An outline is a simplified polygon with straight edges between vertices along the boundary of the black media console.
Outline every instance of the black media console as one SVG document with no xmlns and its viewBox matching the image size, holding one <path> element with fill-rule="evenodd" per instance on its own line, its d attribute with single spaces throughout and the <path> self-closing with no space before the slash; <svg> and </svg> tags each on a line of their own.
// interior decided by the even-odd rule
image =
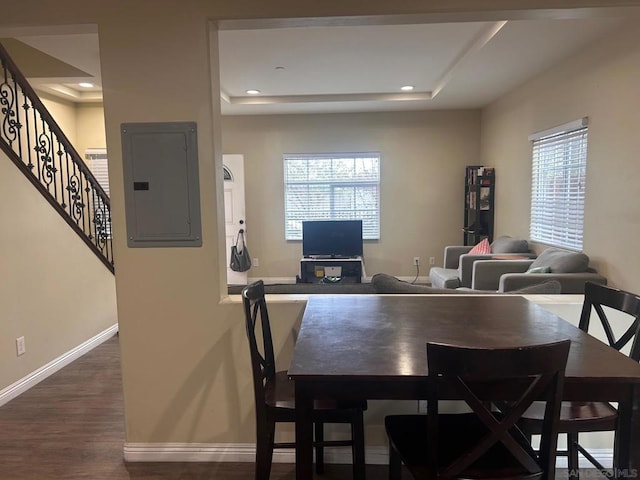
<svg viewBox="0 0 640 480">
<path fill-rule="evenodd" d="M 362 279 L 362 257 L 346 258 L 315 258 L 302 258 L 300 264 L 300 282 L 305 283 L 361 283 Z"/>
</svg>

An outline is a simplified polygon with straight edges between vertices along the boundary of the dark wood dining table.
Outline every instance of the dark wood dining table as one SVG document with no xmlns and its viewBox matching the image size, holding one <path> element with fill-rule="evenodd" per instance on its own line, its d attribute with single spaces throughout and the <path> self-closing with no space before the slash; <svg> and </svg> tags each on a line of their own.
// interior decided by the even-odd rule
<svg viewBox="0 0 640 480">
<path fill-rule="evenodd" d="M 311 414 L 314 398 L 328 397 L 342 399 L 426 399 L 427 358 L 426 341 L 483 347 L 506 347 L 546 343 L 567 338 L 572 341 L 565 376 L 564 399 L 571 400 L 619 402 L 619 419 L 614 442 L 614 466 L 619 478 L 635 478 L 640 467 L 640 365 L 549 311 L 523 297 L 506 295 L 494 296 L 429 295 L 425 296 L 322 295 L 310 297 L 306 306 L 288 374 L 295 381 L 296 407 L 296 480 L 312 480 L 312 448 L 313 428 Z"/>
</svg>

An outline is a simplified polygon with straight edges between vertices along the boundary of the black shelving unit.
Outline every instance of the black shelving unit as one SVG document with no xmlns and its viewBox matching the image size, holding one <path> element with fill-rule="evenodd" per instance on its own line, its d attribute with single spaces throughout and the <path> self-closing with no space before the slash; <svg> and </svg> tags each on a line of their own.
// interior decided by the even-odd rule
<svg viewBox="0 0 640 480">
<path fill-rule="evenodd" d="M 465 185 L 465 192 L 463 230 L 463 245 L 475 245 L 485 238 L 493 242 L 494 222 L 495 174 L 495 169 L 491 167 L 486 167 L 478 165 L 466 166 Z"/>
</svg>

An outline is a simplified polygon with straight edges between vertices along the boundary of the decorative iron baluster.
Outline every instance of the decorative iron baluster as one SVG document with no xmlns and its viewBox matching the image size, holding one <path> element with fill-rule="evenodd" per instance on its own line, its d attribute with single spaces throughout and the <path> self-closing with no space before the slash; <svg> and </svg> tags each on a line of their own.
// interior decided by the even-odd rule
<svg viewBox="0 0 640 480">
<path fill-rule="evenodd" d="M 104 201 L 96 190 L 93 190 L 92 193 L 94 208 L 93 222 L 95 226 L 96 246 L 102 250 L 105 248 L 107 239 L 107 225 L 106 221 L 107 219 L 105 214 Z"/>
<path fill-rule="evenodd" d="M 25 120 L 26 141 L 27 141 L 26 147 L 24 151 L 28 154 L 27 162 L 27 166 L 29 170 L 33 172 L 34 166 L 32 159 L 31 140 L 31 134 L 29 124 L 29 114 L 30 106 L 26 94 L 23 89 L 22 91 L 24 102 L 22 106 L 25 112 L 24 116 Z"/>
<path fill-rule="evenodd" d="M 52 174 L 53 172 L 53 194 L 56 201 L 58 201 L 58 175 L 59 169 L 56 165 L 55 158 L 56 160 L 55 151 L 54 153 L 55 145 L 55 140 L 53 132 L 49 127 L 49 135 L 51 151 L 50 152 L 51 159 L 51 163 L 53 167 Z"/>
<path fill-rule="evenodd" d="M 95 247 L 95 237 L 91 222 L 91 199 L 89 193 L 92 190 L 85 173 L 81 172 L 80 178 L 82 187 L 80 192 L 82 200 L 83 215 L 82 222 L 82 227 L 85 233 Z"/>
<path fill-rule="evenodd" d="M 83 225 L 84 217 L 81 213 L 82 209 L 84 208 L 82 198 L 82 171 L 79 172 L 76 164 L 74 162 L 73 169 L 73 174 L 70 182 L 72 197 L 71 204 L 72 206 L 71 211 L 75 213 L 71 216 L 76 223 L 83 231 L 86 236 L 86 230 Z"/>
<path fill-rule="evenodd" d="M 21 130 L 22 126 L 20 120 L 20 110 L 18 104 L 19 97 L 18 92 L 18 84 L 15 78 L 12 75 L 14 88 L 13 95 L 16 103 L 15 106 L 15 123 L 14 123 L 16 131 L 16 136 L 18 152 L 19 157 L 22 158 L 22 153 Z"/>
<path fill-rule="evenodd" d="M 58 165 L 57 170 L 56 180 L 59 185 L 56 189 L 56 198 L 59 202 L 62 208 L 66 210 L 65 198 L 64 194 L 65 182 L 64 171 L 62 159 L 63 152 L 61 146 L 59 138 L 54 137 L 56 145 L 56 156 Z M 58 190 L 60 193 L 60 198 L 58 199 Z"/>
<path fill-rule="evenodd" d="M 3 81 L 0 85 L 0 111 L 3 115 L 2 130 L 3 137 L 13 149 L 13 143 L 17 137 L 17 130 L 15 116 L 16 116 L 15 109 L 16 101 L 13 90 L 9 82 L 9 77 L 7 73 L 6 65 L 3 62 Z"/>
<path fill-rule="evenodd" d="M 51 185 L 53 181 L 55 173 L 55 168 L 51 154 L 51 150 L 52 150 L 49 138 L 46 132 L 46 125 L 44 120 L 41 116 L 40 118 L 42 125 L 42 131 L 38 137 L 39 153 L 39 160 L 42 165 L 42 169 L 44 177 L 43 181 L 50 194 L 51 192 Z"/>
<path fill-rule="evenodd" d="M 69 213 L 71 210 L 71 200 L 70 195 L 71 197 L 70 189 L 71 179 L 69 171 L 69 162 L 70 160 L 67 152 L 65 152 L 65 157 L 66 161 L 64 162 L 66 169 L 65 173 L 66 185 L 64 189 L 67 193 L 67 198 L 69 202 L 67 205 L 65 198 L 63 193 L 61 206 L 66 209 L 69 208 Z"/>
<path fill-rule="evenodd" d="M 40 160 L 40 155 L 38 141 L 39 137 L 38 130 L 37 111 L 35 107 L 31 110 L 33 111 L 34 135 L 34 143 L 35 143 L 33 148 L 36 156 L 36 162 L 38 169 L 38 180 L 42 181 L 42 163 Z"/>
</svg>

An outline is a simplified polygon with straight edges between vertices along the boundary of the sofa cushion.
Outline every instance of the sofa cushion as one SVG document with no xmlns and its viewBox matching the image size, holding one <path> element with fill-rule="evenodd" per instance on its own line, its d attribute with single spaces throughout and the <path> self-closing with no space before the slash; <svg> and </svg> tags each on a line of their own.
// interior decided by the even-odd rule
<svg viewBox="0 0 640 480">
<path fill-rule="evenodd" d="M 434 287 L 439 288 L 447 288 L 454 289 L 460 286 L 460 281 L 458 269 L 450 269 L 438 267 L 431 267 L 429 274 L 431 283 Z"/>
<path fill-rule="evenodd" d="M 513 294 L 561 294 L 561 285 L 559 281 L 555 280 L 549 280 L 543 282 L 525 287 L 519 289 L 506 292 L 504 293 Z"/>
<path fill-rule="evenodd" d="M 423 285 L 416 285 L 400 280 L 394 276 L 382 273 L 377 273 L 372 278 L 371 282 L 376 293 L 383 294 L 462 294 L 485 293 L 497 293 L 495 292 L 469 289 L 468 288 L 448 289 L 436 288 Z M 510 291 L 504 293 L 511 294 L 561 294 L 561 286 L 559 282 L 555 280 L 550 280 L 516 290 Z"/>
<path fill-rule="evenodd" d="M 541 267 L 549 267 L 551 273 L 578 273 L 587 271 L 589 262 L 589 258 L 585 253 L 573 252 L 555 248 L 548 248 L 541 253 L 533 262 L 528 269 L 530 270 Z"/>
<path fill-rule="evenodd" d="M 530 268 L 524 273 L 551 273 L 551 268 L 548 266 L 542 266 L 538 267 Z"/>
<path fill-rule="evenodd" d="M 496 239 L 491 245 L 491 253 L 499 254 L 504 253 L 529 253 L 529 246 L 527 240 L 521 239 L 513 238 L 509 236 L 501 236 Z"/>
<path fill-rule="evenodd" d="M 560 294 L 562 289 L 559 281 L 555 280 L 546 280 L 538 283 L 517 289 L 501 292 L 502 291 L 479 290 L 463 287 L 458 288 L 457 291 L 464 291 L 468 293 L 493 293 L 516 294 Z"/>
</svg>

